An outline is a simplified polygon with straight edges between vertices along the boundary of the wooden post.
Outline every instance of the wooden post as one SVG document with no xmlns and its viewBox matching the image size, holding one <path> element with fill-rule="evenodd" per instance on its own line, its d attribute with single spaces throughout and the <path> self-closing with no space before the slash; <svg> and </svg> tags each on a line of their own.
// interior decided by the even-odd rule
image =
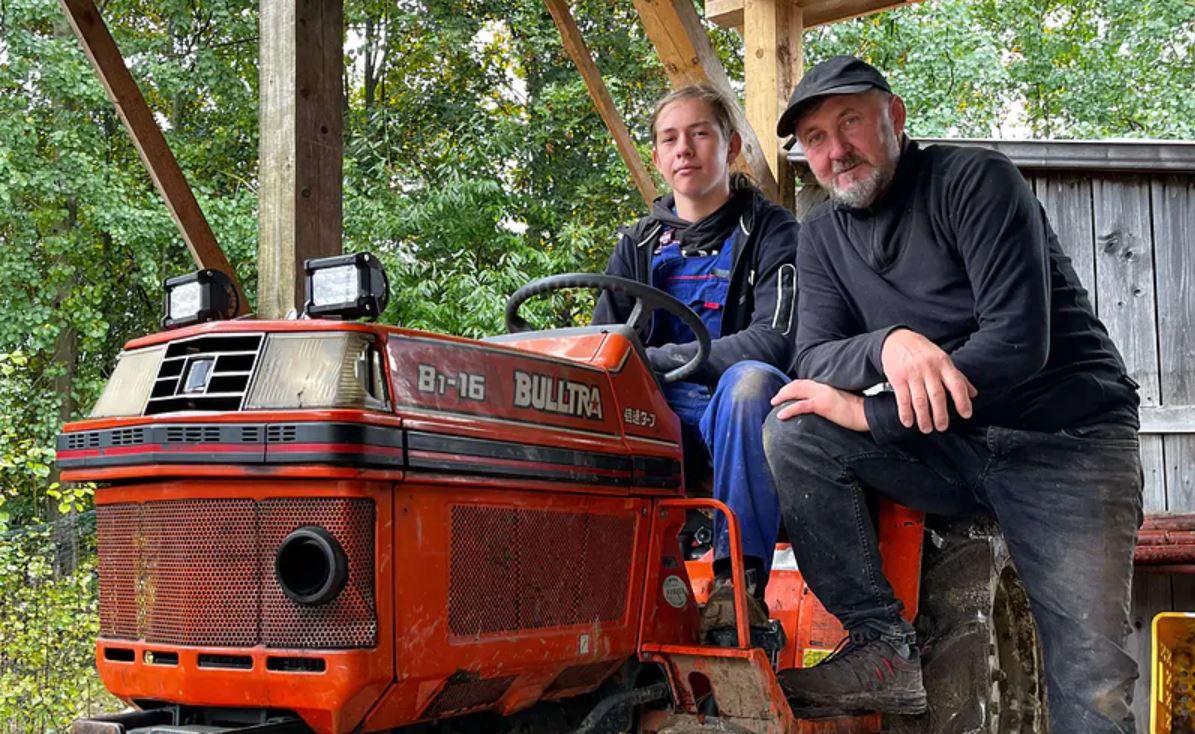
<svg viewBox="0 0 1195 734">
<path fill-rule="evenodd" d="M 546 5 L 554 20 L 561 35 L 564 48 L 577 67 L 586 85 L 587 90 L 596 108 L 614 139 L 618 151 L 628 168 L 636 185 L 649 208 L 656 195 L 655 184 L 641 158 L 603 80 L 590 52 L 564 0 L 545 0 Z"/>
<path fill-rule="evenodd" d="M 691 0 L 634 0 L 634 4 L 648 36 L 652 42 L 674 88 L 699 83 L 709 83 L 732 99 L 736 99 L 724 69 L 702 25 Z M 777 184 L 756 132 L 746 119 L 742 125 L 743 151 L 737 168 L 750 174 L 765 194 L 774 201 L 779 201 Z M 765 134 L 774 137 L 774 121 Z"/>
<path fill-rule="evenodd" d="M 340 254 L 342 250 L 342 218 L 343 8 L 342 0 L 260 0 L 260 184 L 258 313 L 265 318 L 281 318 L 292 308 L 302 309 L 303 291 L 302 262 L 308 258 Z"/>
<path fill-rule="evenodd" d="M 760 132 L 759 140 L 762 152 L 778 184 L 778 203 L 788 208 L 792 207 L 794 199 L 794 177 L 779 139 L 775 134 L 775 127 L 796 82 L 801 78 L 803 62 L 803 10 L 791 0 L 745 0 L 744 17 L 744 63 L 746 115 L 751 127 Z"/>
<path fill-rule="evenodd" d="M 234 271 L 216 240 L 190 187 L 115 43 L 92 0 L 60 0 L 64 12 L 133 142 L 155 186 L 161 195 L 198 268 L 220 270 L 231 278 L 239 296 L 239 314 L 249 312 L 248 304 Z"/>
</svg>

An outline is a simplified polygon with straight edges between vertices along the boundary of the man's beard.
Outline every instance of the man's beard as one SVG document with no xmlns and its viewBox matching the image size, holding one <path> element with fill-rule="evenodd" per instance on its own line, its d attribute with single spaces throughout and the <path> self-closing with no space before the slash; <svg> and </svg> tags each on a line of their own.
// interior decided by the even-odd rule
<svg viewBox="0 0 1195 734">
<path fill-rule="evenodd" d="M 849 159 L 834 162 L 829 180 L 819 180 L 820 185 L 829 193 L 831 201 L 837 205 L 855 209 L 865 208 L 873 204 L 886 189 L 894 177 L 900 154 L 900 146 L 899 141 L 893 129 L 886 126 L 883 132 L 885 159 L 873 165 L 869 175 L 846 188 L 841 188 L 835 185 L 838 174 L 855 166 L 867 162 L 862 158 L 853 154 Z"/>
</svg>

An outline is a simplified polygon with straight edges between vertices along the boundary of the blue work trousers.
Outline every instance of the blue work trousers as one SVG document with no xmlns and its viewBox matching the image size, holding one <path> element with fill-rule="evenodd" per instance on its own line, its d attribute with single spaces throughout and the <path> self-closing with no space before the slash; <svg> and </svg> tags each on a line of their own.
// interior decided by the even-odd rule
<svg viewBox="0 0 1195 734">
<path fill-rule="evenodd" d="M 1124 648 L 1130 625 L 1129 602 L 1136 531 L 1142 519 L 1142 475 L 1135 427 L 1104 423 L 1052 433 L 992 427 L 965 427 L 928 435 L 915 434 L 898 444 L 878 445 L 870 434 L 848 430 L 813 414 L 780 421 L 773 415 L 766 421 L 764 441 L 798 565 L 817 598 L 849 629 L 865 627 L 896 638 L 913 632 L 899 615 L 899 605 L 883 573 L 876 535 L 865 501 L 863 486 L 906 506 L 942 515 L 985 514 L 996 518 L 1029 599 L 1043 650 L 1051 734 L 1122 734 L 1135 732 L 1130 703 L 1138 666 Z"/>
<path fill-rule="evenodd" d="M 743 361 L 734 365 L 721 376 L 712 394 L 707 386 L 694 383 L 680 382 L 664 386 L 665 397 L 682 422 L 687 464 L 692 466 L 694 457 L 712 469 L 714 497 L 723 502 L 734 512 L 740 524 L 744 556 L 756 557 L 762 562 L 765 582 L 771 563 L 780 521 L 780 509 L 763 449 L 762 435 L 764 422 L 771 410 L 770 400 L 790 379 L 778 369 L 760 361 Z M 729 533 L 720 517 L 714 518 L 715 560 L 729 557 Z"/>
</svg>

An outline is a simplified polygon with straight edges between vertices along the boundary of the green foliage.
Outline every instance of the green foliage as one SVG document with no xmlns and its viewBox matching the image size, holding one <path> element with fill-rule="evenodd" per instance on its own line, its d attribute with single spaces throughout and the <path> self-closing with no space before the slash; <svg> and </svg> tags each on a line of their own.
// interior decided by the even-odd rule
<svg viewBox="0 0 1195 734">
<path fill-rule="evenodd" d="M 1191 95 L 1191 80 L 1195 78 L 1195 58 L 1188 52 L 1195 37 L 1195 5 L 1187 0 L 930 0 L 919 4 L 811 31 L 807 36 L 807 63 L 811 64 L 835 54 L 857 54 L 881 68 L 909 106 L 910 132 L 916 136 L 1087 138 L 1121 137 L 1179 139 L 1195 138 L 1195 95 Z"/>
<path fill-rule="evenodd" d="M 121 704 L 106 692 L 93 669 L 94 642 L 98 629 L 93 549 L 77 546 L 92 537 L 92 527 L 83 532 L 76 525 L 77 515 L 52 526 L 44 525 L 17 531 L 0 532 L 0 714 L 0 731 L 18 733 L 65 730 L 71 721 L 83 715 L 119 709 Z M 80 555 L 82 560 L 75 571 L 64 574 L 58 568 L 64 548 Z"/>
<path fill-rule="evenodd" d="M 564 54 L 553 21 L 540 1 L 450 4 L 430 0 L 348 6 L 349 30 L 363 41 L 348 53 L 354 80 L 346 125 L 345 248 L 376 252 L 387 264 L 395 294 L 385 320 L 405 326 L 472 336 L 501 332 L 505 298 L 532 276 L 576 270 L 603 270 L 617 225 L 635 218 L 643 206 L 573 66 Z M 627 119 L 641 128 L 653 99 L 665 90 L 663 78 L 629 4 L 587 1 L 574 4 L 573 12 L 600 64 L 611 92 Z M 565 295 L 548 304 L 531 304 L 543 323 L 567 323 L 586 318 L 593 299 L 583 293 Z"/>
</svg>

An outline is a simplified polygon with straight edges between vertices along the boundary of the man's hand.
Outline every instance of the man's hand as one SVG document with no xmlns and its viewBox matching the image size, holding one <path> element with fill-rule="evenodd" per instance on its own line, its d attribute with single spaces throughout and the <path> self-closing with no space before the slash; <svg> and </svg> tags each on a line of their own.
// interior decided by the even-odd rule
<svg viewBox="0 0 1195 734">
<path fill-rule="evenodd" d="M 862 397 L 812 380 L 798 379 L 787 384 L 772 398 L 771 405 L 776 406 L 786 402 L 795 401 L 777 414 L 777 419 L 784 420 L 803 414 L 815 414 L 845 428 L 861 432 L 869 429 L 865 415 Z"/>
<path fill-rule="evenodd" d="M 888 335 L 882 346 L 882 368 L 896 396 L 901 423 L 908 429 L 916 423 L 922 433 L 947 430 L 949 423 L 947 393 L 952 399 L 956 410 L 964 419 L 972 416 L 971 399 L 977 395 L 977 390 L 954 364 L 949 355 L 926 337 L 907 329 L 897 329 Z"/>
</svg>

